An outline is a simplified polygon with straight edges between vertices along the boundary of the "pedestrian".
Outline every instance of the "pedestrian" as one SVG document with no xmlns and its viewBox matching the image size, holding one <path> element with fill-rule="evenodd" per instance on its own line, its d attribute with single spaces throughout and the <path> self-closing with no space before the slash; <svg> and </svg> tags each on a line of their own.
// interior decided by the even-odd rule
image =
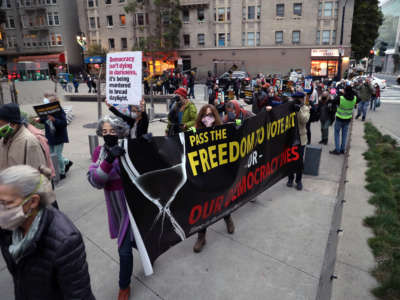
<svg viewBox="0 0 400 300">
<path fill-rule="evenodd" d="M 374 90 L 370 82 L 369 78 L 368 78 L 364 81 L 360 81 L 357 86 L 356 88 L 357 92 L 357 97 L 359 101 L 358 105 L 358 109 L 356 117 L 357 120 L 362 114 L 362 121 L 365 121 L 366 116 L 369 104 L 371 100 Z"/>
<path fill-rule="evenodd" d="M 318 144 L 322 144 L 327 145 L 328 141 L 329 133 L 329 127 L 331 124 L 331 117 L 330 113 L 332 105 L 329 93 L 326 91 L 322 93 L 320 100 L 318 103 L 318 108 L 320 117 L 321 133 L 321 139 Z"/>
<path fill-rule="evenodd" d="M 94 300 L 95 298 L 92 293 L 84 243 L 80 232 L 64 214 L 50 205 L 55 197 L 49 180 L 50 170 L 41 166 L 39 170 L 26 165 L 17 165 L 6 169 L 0 172 L 0 242 L 2 253 L 8 269 L 13 278 L 15 300 L 21 300 L 25 299 L 38 300 L 71 299 L 84 300 Z"/>
<path fill-rule="evenodd" d="M 93 155 L 91 164 L 87 175 L 89 183 L 95 188 L 104 190 L 107 212 L 110 235 L 111 239 L 117 239 L 120 269 L 119 274 L 119 291 L 118 300 L 128 300 L 130 296 L 130 288 L 131 278 L 133 271 L 133 259 L 132 248 L 134 245 L 134 240 L 131 228 L 122 181 L 120 175 L 121 173 L 118 158 L 125 153 L 124 149 L 118 145 L 118 139 L 126 137 L 129 133 L 129 127 L 120 119 L 115 117 L 107 116 L 98 122 L 96 134 L 104 139 L 104 145 L 96 148 Z"/>
<path fill-rule="evenodd" d="M 243 121 L 254 116 L 255 116 L 255 114 L 251 112 L 246 110 L 241 106 L 237 100 L 230 100 L 225 106 L 226 110 L 226 114 L 223 121 L 225 123 L 230 123 L 234 122 L 238 125 L 242 125 Z"/>
<path fill-rule="evenodd" d="M 90 74 L 88 74 L 87 77 L 86 82 L 89 90 L 88 93 L 90 94 L 92 91 L 92 86 L 93 88 L 92 83 L 93 83 L 92 78 Z"/>
<path fill-rule="evenodd" d="M 129 115 L 124 114 L 115 107 L 107 103 L 110 111 L 116 116 L 120 118 L 127 123 L 130 128 L 130 132 L 129 136 L 133 139 L 135 138 L 139 138 L 148 133 L 149 120 L 147 114 L 144 109 L 144 100 L 142 100 L 141 105 L 129 105 Z"/>
<path fill-rule="evenodd" d="M 378 84 L 375 84 L 374 87 L 374 93 L 373 93 L 370 105 L 370 110 L 371 110 L 375 111 L 377 106 L 378 108 L 380 104 L 380 88 Z"/>
<path fill-rule="evenodd" d="M 42 165 L 46 165 L 46 161 L 45 154 L 37 138 L 22 124 L 23 120 L 22 121 L 20 110 L 18 105 L 11 103 L 0 106 L 0 140 L 0 165 L 0 171 L 1 171 L 11 166 L 24 164 L 29 165 L 37 169 Z"/>
<path fill-rule="evenodd" d="M 222 122 L 216 109 L 213 105 L 208 104 L 203 106 L 200 110 L 196 120 L 195 128 L 200 129 L 209 128 L 217 126 L 222 125 Z M 206 234 L 207 228 L 205 228 L 198 232 L 198 236 L 197 240 L 194 245 L 193 250 L 196 254 L 197 253 L 201 252 L 203 248 L 206 243 Z M 234 225 L 233 220 L 230 214 L 224 217 L 225 224 L 226 222 L 227 231 L 229 234 L 233 234 L 235 229 Z"/>
<path fill-rule="evenodd" d="M 168 125 L 166 131 L 166 135 L 170 136 L 178 133 L 183 132 L 188 130 L 195 125 L 197 114 L 197 110 L 195 105 L 187 97 L 187 90 L 183 88 L 179 88 L 174 92 L 175 96 L 175 101 L 172 105 L 171 109 L 168 116 Z"/>
<path fill-rule="evenodd" d="M 301 92 L 297 92 L 291 96 L 293 97 L 295 104 L 295 108 L 298 121 L 298 131 L 296 135 L 296 139 L 294 143 L 295 146 L 298 146 L 300 163 L 298 168 L 296 171 L 296 178 L 294 173 L 290 174 L 288 177 L 287 187 L 293 187 L 294 179 L 296 183 L 296 189 L 300 191 L 303 189 L 302 179 L 304 150 L 307 142 L 307 131 L 306 126 L 309 120 L 310 116 L 310 107 L 304 103 L 305 99 L 305 94 Z"/>
<path fill-rule="evenodd" d="M 78 91 L 79 85 L 79 80 L 75 77 L 74 77 L 72 82 L 75 90 L 75 93 L 79 93 L 79 89 Z"/>
<path fill-rule="evenodd" d="M 208 71 L 208 73 L 206 83 L 209 99 L 209 103 L 212 104 L 213 102 L 210 103 L 210 98 L 213 92 L 215 83 L 215 77 L 213 76 L 211 71 Z"/>
<path fill-rule="evenodd" d="M 337 107 L 336 118 L 334 130 L 335 144 L 335 149 L 329 152 L 335 155 L 344 154 L 346 145 L 347 135 L 350 122 L 353 116 L 353 111 L 355 106 L 357 102 L 357 98 L 355 95 L 351 86 L 346 86 L 344 92 L 344 96 L 337 96 L 334 101 L 334 103 Z M 341 132 L 342 139 L 340 144 L 340 131 Z"/>
<path fill-rule="evenodd" d="M 74 163 L 63 156 L 63 152 L 64 144 L 69 142 L 67 127 L 67 121 L 66 114 L 61 107 L 61 110 L 52 114 L 38 118 L 37 121 L 41 123 L 45 126 L 45 132 L 46 136 L 50 149 L 50 153 L 56 155 L 58 163 L 60 178 L 61 180 L 66 178 L 66 174 Z M 49 98 L 50 103 L 58 102 L 58 99 L 55 95 Z"/>
<path fill-rule="evenodd" d="M 189 93 L 188 98 L 191 99 L 189 98 L 195 99 L 194 88 L 195 84 L 194 71 L 190 71 L 188 75 L 188 85 Z"/>
</svg>

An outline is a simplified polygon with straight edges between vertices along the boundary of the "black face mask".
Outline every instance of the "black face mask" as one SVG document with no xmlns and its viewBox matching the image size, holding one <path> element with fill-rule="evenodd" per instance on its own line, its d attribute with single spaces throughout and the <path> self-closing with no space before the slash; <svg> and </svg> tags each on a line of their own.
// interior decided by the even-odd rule
<svg viewBox="0 0 400 300">
<path fill-rule="evenodd" d="M 106 146 L 107 145 L 108 147 L 112 147 L 118 144 L 118 136 L 116 135 L 104 135 L 103 138 Z"/>
</svg>

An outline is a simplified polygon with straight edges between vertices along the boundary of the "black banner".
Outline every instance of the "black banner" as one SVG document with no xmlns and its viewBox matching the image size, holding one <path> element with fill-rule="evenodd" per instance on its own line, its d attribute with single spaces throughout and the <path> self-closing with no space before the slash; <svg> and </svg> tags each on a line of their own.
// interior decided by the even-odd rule
<svg viewBox="0 0 400 300">
<path fill-rule="evenodd" d="M 246 121 L 239 127 L 229 124 L 195 132 L 185 133 L 172 137 L 155 137 L 150 142 L 143 139 L 125 140 L 123 144 L 127 152 L 121 159 L 121 173 L 128 204 L 148 254 L 152 262 L 169 248 L 234 211 L 280 180 L 296 170 L 300 165 L 298 146 L 294 146 L 297 127 L 297 118 L 291 103 L 275 107 L 270 113 L 265 111 Z"/>
<path fill-rule="evenodd" d="M 39 117 L 50 115 L 60 112 L 62 108 L 61 107 L 59 102 L 57 101 L 58 102 L 53 102 L 41 105 L 36 106 L 32 106 Z"/>
</svg>

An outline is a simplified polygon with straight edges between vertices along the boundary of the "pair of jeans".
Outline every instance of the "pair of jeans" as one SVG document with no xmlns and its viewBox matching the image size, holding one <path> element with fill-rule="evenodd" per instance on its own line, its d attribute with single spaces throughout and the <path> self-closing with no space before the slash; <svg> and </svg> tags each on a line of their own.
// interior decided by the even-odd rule
<svg viewBox="0 0 400 300">
<path fill-rule="evenodd" d="M 374 95 L 371 99 L 370 106 L 370 110 L 371 110 L 375 111 L 376 107 L 376 101 L 377 99 Z"/>
<path fill-rule="evenodd" d="M 191 97 L 194 99 L 195 98 L 194 93 L 194 85 L 190 85 L 192 86 L 189 86 L 189 91 L 188 98 L 192 98 Z"/>
<path fill-rule="evenodd" d="M 323 120 L 320 121 L 321 125 L 321 140 L 324 141 L 328 141 L 329 132 L 330 120 L 321 121 Z"/>
<path fill-rule="evenodd" d="M 311 121 L 308 121 L 306 125 L 307 135 L 307 144 L 310 144 L 311 142 Z"/>
<path fill-rule="evenodd" d="M 60 143 L 62 144 L 54 145 L 49 145 L 51 154 L 55 153 L 57 156 L 57 158 L 59 166 L 59 171 L 61 175 L 65 175 L 65 167 L 69 162 L 70 161 L 62 156 L 64 155 L 62 155 L 64 143 Z"/>
<path fill-rule="evenodd" d="M 296 172 L 296 183 L 300 183 L 302 181 L 302 177 L 303 167 L 304 169 L 303 161 L 305 146 L 299 145 L 299 149 L 300 163 L 299 167 Z M 288 180 L 291 182 L 293 182 L 294 178 L 295 178 L 294 173 L 293 173 L 288 176 Z"/>
<path fill-rule="evenodd" d="M 350 123 L 350 121 L 344 121 L 338 118 L 336 118 L 335 127 L 334 126 L 335 146 L 335 150 L 338 152 L 344 152 L 345 150 L 347 136 Z M 341 137 L 342 139 L 340 144 L 340 130 L 341 132 Z"/>
<path fill-rule="evenodd" d="M 367 112 L 369 104 L 369 101 L 362 101 L 358 103 L 358 109 L 357 116 L 360 116 L 362 113 L 362 117 L 365 119 Z"/>
<path fill-rule="evenodd" d="M 124 289 L 128 288 L 131 282 L 131 278 L 133 271 L 133 257 L 132 248 L 134 245 L 131 239 L 131 231 L 129 228 L 126 233 L 125 237 L 121 245 L 118 250 L 119 255 L 120 259 L 119 285 L 120 289 Z"/>
</svg>

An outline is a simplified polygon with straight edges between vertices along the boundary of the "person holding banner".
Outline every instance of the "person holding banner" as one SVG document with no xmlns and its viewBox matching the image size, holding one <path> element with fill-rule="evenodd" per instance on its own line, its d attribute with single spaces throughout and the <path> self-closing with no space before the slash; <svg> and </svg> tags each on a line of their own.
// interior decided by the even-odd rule
<svg viewBox="0 0 400 300">
<path fill-rule="evenodd" d="M 221 120 L 218 112 L 216 108 L 212 104 L 208 104 L 203 106 L 200 110 L 196 120 L 195 128 L 200 129 L 209 128 L 221 125 L 223 124 Z M 206 243 L 206 233 L 207 229 L 205 227 L 203 230 L 199 231 L 197 240 L 193 248 L 193 252 L 197 253 L 201 252 L 203 248 Z M 225 215 L 224 220 L 226 224 L 228 233 L 233 234 L 234 232 L 234 224 L 230 214 L 226 216 Z"/>
<path fill-rule="evenodd" d="M 225 105 L 226 107 L 226 113 L 225 117 L 223 121 L 224 123 L 228 123 L 235 122 L 240 125 L 243 121 L 251 117 L 255 116 L 255 114 L 251 112 L 246 110 L 241 106 L 237 100 L 231 100 Z"/>
<path fill-rule="evenodd" d="M 175 101 L 172 105 L 172 107 L 168 116 L 168 125 L 166 131 L 166 136 L 171 136 L 188 130 L 195 125 L 197 114 L 197 110 L 195 105 L 187 97 L 187 93 L 186 89 L 182 88 L 178 88 L 175 92 Z"/>
<path fill-rule="evenodd" d="M 299 149 L 300 160 L 301 162 L 299 167 L 296 172 L 296 189 L 300 191 L 303 187 L 302 183 L 303 163 L 303 159 L 305 146 L 307 142 L 307 130 L 306 126 L 310 118 L 310 107 L 304 103 L 305 99 L 305 94 L 301 92 L 297 92 L 291 96 L 295 102 L 295 108 L 297 112 L 298 126 L 298 135 L 294 144 L 294 145 L 298 145 Z M 293 183 L 295 178 L 295 173 L 289 175 L 287 185 L 289 187 L 293 187 Z"/>
<path fill-rule="evenodd" d="M 98 122 L 96 134 L 104 139 L 104 145 L 96 148 L 92 158 L 92 163 L 89 168 L 87 175 L 89 183 L 95 188 L 104 190 L 106 203 L 110 235 L 112 239 L 117 239 L 118 251 L 120 259 L 119 288 L 120 288 L 118 300 L 128 300 L 130 295 L 130 284 L 133 271 L 133 260 L 132 249 L 134 242 L 126 204 L 126 200 L 120 176 L 120 167 L 118 158 L 124 154 L 125 150 L 118 145 L 118 139 L 126 137 L 129 133 L 129 126 L 119 118 L 107 116 Z"/>
</svg>

